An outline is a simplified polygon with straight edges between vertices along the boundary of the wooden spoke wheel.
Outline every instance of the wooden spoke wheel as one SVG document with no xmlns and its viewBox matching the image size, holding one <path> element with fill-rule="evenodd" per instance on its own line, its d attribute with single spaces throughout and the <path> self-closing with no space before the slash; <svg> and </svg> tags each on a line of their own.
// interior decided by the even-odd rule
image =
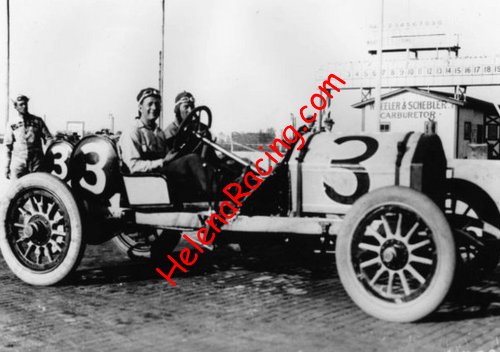
<svg viewBox="0 0 500 352">
<path fill-rule="evenodd" d="M 21 280 L 34 285 L 50 285 L 58 283 L 69 275 L 77 266 L 83 254 L 85 246 L 82 237 L 82 226 L 78 207 L 68 187 L 60 180 L 54 176 L 42 173 L 34 173 L 19 179 L 7 193 L 5 199 L 0 206 L 0 246 L 3 256 L 9 267 Z"/>
<path fill-rule="evenodd" d="M 423 318 L 435 310 L 441 303 L 447 294 L 453 279 L 455 264 L 455 245 L 451 230 L 443 213 L 428 197 L 414 190 L 403 187 L 388 187 L 366 194 L 356 202 L 344 220 L 336 244 L 336 259 L 338 273 L 346 291 L 356 304 L 366 312 L 378 318 L 391 321 L 410 322 Z"/>
</svg>

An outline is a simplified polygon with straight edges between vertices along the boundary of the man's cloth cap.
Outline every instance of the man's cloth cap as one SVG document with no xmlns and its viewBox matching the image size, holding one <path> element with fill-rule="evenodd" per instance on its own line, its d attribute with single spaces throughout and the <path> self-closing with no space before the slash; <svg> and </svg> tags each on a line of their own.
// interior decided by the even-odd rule
<svg viewBox="0 0 500 352">
<path fill-rule="evenodd" d="M 142 89 L 137 96 L 137 100 L 139 104 L 143 102 L 142 101 L 148 97 L 149 97 L 153 96 L 158 98 L 161 99 L 160 91 L 158 89 L 152 88 L 144 88 L 146 89 Z"/>
</svg>

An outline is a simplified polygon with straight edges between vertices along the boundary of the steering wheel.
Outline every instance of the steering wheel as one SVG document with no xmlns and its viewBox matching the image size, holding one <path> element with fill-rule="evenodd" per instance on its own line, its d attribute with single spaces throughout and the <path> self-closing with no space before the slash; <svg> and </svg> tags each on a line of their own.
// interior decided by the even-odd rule
<svg viewBox="0 0 500 352">
<path fill-rule="evenodd" d="M 184 150 L 189 146 L 193 146 L 197 138 L 193 132 L 197 132 L 203 135 L 210 129 L 212 122 L 212 116 L 211 112 L 209 108 L 205 106 L 199 106 L 192 110 L 186 118 L 184 119 L 179 127 L 179 130 L 175 137 L 175 140 L 173 146 L 174 150 L 178 150 L 180 152 Z M 207 115 L 208 119 L 208 123 L 206 124 L 201 123 L 201 116 L 204 111 Z M 192 148 L 193 152 L 199 145 L 201 141 Z"/>
</svg>

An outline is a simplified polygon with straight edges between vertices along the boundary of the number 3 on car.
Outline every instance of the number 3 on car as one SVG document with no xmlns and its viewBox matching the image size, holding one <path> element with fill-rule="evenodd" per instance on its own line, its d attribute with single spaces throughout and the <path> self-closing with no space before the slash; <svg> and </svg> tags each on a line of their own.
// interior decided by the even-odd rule
<svg viewBox="0 0 500 352">
<path fill-rule="evenodd" d="M 83 152 L 85 158 L 88 159 L 90 153 L 94 153 L 96 156 L 95 161 L 96 159 L 96 164 L 85 163 L 86 169 L 84 170 L 88 173 L 92 173 L 95 180 L 95 184 L 89 184 L 85 176 L 81 178 L 79 182 L 80 186 L 96 195 L 100 195 L 104 191 L 106 183 L 106 175 L 103 170 L 103 169 L 106 164 L 106 160 L 99 157 L 99 144 L 95 143 L 84 144 L 81 148 L 82 154 Z"/>
<path fill-rule="evenodd" d="M 117 181 L 119 181 L 119 168 L 116 147 L 113 141 L 108 138 L 99 136 L 89 136 L 82 139 L 74 149 L 70 166 L 72 175 L 71 176 L 72 184 L 75 191 L 93 199 L 104 199 L 112 194 L 117 188 Z"/>
<path fill-rule="evenodd" d="M 51 143 L 47 149 L 44 158 L 44 169 L 45 171 L 54 175 L 62 180 L 66 182 L 70 179 L 69 168 L 69 163 L 73 149 L 73 146 L 70 142 L 62 140 L 58 140 Z"/>
</svg>

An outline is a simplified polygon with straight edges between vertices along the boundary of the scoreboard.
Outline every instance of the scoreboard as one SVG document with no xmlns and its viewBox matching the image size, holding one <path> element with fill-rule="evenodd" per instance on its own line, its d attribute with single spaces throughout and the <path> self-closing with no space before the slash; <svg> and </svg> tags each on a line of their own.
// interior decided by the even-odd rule
<svg viewBox="0 0 500 352">
<path fill-rule="evenodd" d="M 433 87 L 458 86 L 479 86 L 500 85 L 500 57 L 464 57 L 452 58 L 387 60 L 383 61 L 381 74 L 382 78 L 382 88 L 394 88 L 418 86 Z M 376 60 L 367 60 L 329 65 L 328 70 L 321 70 L 320 75 L 324 75 L 325 71 L 335 72 L 347 83 L 342 89 L 372 88 L 376 86 L 378 65 Z"/>
</svg>

